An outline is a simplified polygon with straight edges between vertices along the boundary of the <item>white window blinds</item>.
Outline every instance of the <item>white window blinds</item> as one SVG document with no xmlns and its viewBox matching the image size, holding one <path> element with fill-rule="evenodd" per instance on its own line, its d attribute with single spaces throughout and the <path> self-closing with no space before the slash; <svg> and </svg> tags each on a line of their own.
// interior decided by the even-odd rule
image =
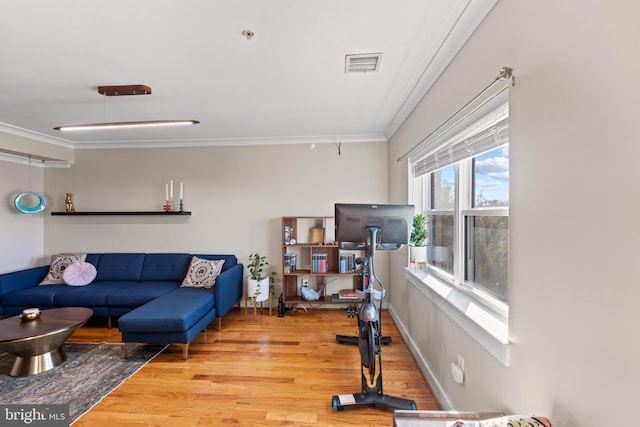
<svg viewBox="0 0 640 427">
<path fill-rule="evenodd" d="M 411 157 L 414 178 L 430 173 L 466 158 L 472 157 L 509 143 L 509 116 L 507 94 L 503 96 L 497 96 L 482 108 L 469 117 L 461 121 L 455 126 L 448 129 L 432 143 Z"/>
</svg>

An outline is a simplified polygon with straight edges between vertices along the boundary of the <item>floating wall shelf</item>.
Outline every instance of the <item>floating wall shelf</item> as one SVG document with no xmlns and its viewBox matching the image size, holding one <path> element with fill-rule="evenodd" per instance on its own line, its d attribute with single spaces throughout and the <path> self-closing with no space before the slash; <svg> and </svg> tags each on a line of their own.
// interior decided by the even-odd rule
<svg viewBox="0 0 640 427">
<path fill-rule="evenodd" d="M 150 216 L 189 216 L 193 213 L 189 211 L 171 211 L 167 212 L 163 211 L 96 211 L 74 212 L 68 212 L 51 212 L 51 216 L 137 216 L 145 215 Z"/>
</svg>

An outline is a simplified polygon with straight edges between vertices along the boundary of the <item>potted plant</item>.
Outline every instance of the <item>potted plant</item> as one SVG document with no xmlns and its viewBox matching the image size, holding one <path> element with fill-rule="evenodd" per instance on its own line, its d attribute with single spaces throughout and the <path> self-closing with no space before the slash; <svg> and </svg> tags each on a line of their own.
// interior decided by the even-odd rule
<svg viewBox="0 0 640 427">
<path fill-rule="evenodd" d="M 275 281 L 276 272 L 267 275 L 263 269 L 269 264 L 265 256 L 258 253 L 249 254 L 249 262 L 247 265 L 248 272 L 249 271 L 247 295 L 252 298 L 254 303 L 261 302 L 267 300 L 273 291 L 273 285 Z"/>
<path fill-rule="evenodd" d="M 410 259 L 412 263 L 422 263 L 426 262 L 427 253 L 426 248 L 426 243 L 428 235 L 427 228 L 427 217 L 422 213 L 415 215 L 413 219 L 412 228 L 410 238 Z"/>
</svg>

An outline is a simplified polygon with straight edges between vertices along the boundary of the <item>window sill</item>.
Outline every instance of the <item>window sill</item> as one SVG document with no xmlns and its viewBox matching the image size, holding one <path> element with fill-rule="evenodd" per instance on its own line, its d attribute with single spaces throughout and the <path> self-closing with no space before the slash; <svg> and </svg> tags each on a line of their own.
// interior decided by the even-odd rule
<svg viewBox="0 0 640 427">
<path fill-rule="evenodd" d="M 507 367 L 511 366 L 511 345 L 508 338 L 508 324 L 502 320 L 488 309 L 474 301 L 470 296 L 425 271 L 414 271 L 405 267 L 405 274 L 408 281 L 427 297 L 497 359 Z"/>
</svg>

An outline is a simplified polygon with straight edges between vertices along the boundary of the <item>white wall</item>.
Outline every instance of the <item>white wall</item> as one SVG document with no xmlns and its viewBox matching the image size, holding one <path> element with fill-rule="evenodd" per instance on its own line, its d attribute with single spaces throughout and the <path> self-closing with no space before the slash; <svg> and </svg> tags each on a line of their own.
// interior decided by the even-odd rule
<svg viewBox="0 0 640 427">
<path fill-rule="evenodd" d="M 51 195 L 51 207 L 45 215 L 45 256 L 71 251 L 119 252 L 124 251 L 214 253 L 234 253 L 245 265 L 251 252 L 266 254 L 275 271 L 281 271 L 281 216 L 333 216 L 335 202 L 386 202 L 388 192 L 387 143 L 343 143 L 340 156 L 335 144 L 317 144 L 314 150 L 308 145 L 297 145 L 99 150 L 75 150 L 75 164 L 69 169 L 46 169 L 45 180 L 46 192 Z M 161 211 L 165 195 L 165 184 L 174 179 L 174 193 L 177 198 L 179 182 L 184 182 L 185 210 L 193 212 L 191 217 L 128 216 L 92 216 L 76 217 L 50 216 L 49 211 L 65 211 L 65 193 L 72 192 L 76 211 Z M 366 177 L 363 164 L 369 165 L 378 173 L 373 177 Z M 386 265 L 377 272 L 382 277 L 387 277 Z"/>
<path fill-rule="evenodd" d="M 25 191 L 34 191 L 43 192 L 43 169 L 40 167 L 0 160 L 0 274 L 42 264 L 43 248 L 43 235 L 44 213 L 32 214 L 24 214 L 15 209 L 14 202 L 17 195 Z"/>
<path fill-rule="evenodd" d="M 640 254 L 638 210 L 640 203 L 640 155 L 638 110 L 640 65 L 638 52 L 640 4 L 632 1 L 500 1 L 392 140 L 389 158 L 392 202 L 407 194 L 407 164 L 394 161 L 488 85 L 502 66 L 514 67 L 517 82 L 510 95 L 511 136 L 510 155 L 510 337 L 513 344 L 512 367 L 504 367 L 406 280 L 397 260 L 392 260 L 392 279 L 395 283 L 390 304 L 455 410 L 502 410 L 509 413 L 549 415 L 556 426 L 620 426 L 635 418 L 636 384 L 640 379 L 637 357 L 640 345 L 635 328 L 640 322 L 637 302 L 640 297 Z M 459 353 L 465 358 L 466 383 L 457 386 L 450 377 L 449 366 Z"/>
</svg>

